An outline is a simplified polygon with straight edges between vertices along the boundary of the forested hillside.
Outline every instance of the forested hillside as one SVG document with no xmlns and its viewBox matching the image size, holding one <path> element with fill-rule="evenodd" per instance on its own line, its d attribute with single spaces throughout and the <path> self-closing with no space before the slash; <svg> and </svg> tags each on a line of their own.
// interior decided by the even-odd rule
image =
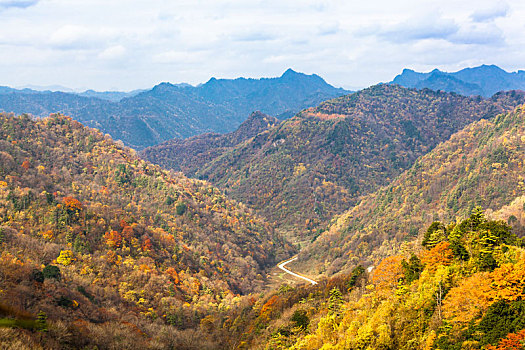
<svg viewBox="0 0 525 350">
<path fill-rule="evenodd" d="M 133 151 L 119 146 L 108 137 L 65 116 L 55 116 L 35 121 L 25 116 L 0 115 L 0 324 L 34 331 L 2 330 L 1 341 L 14 346 L 41 343 L 44 348 L 113 348 L 165 348 L 171 346 L 179 348 L 191 341 L 217 348 L 217 340 L 197 335 L 199 322 L 205 317 L 232 308 L 248 300 L 241 295 L 262 290 L 266 279 L 266 269 L 294 252 L 269 226 L 241 204 L 229 200 L 219 190 L 204 182 L 173 174 L 136 157 Z M 47 328 L 48 332 L 33 332 Z"/>
<path fill-rule="evenodd" d="M 453 94 L 381 85 L 310 108 L 282 123 L 261 113 L 254 114 L 237 132 L 225 135 L 206 135 L 181 144 L 193 153 L 183 164 L 189 169 L 205 155 L 211 159 L 196 176 L 212 178 L 230 193 L 268 203 L 258 209 L 274 221 L 271 225 L 240 203 L 235 202 L 204 180 L 191 179 L 140 159 L 133 151 L 114 142 L 110 137 L 61 115 L 35 120 L 28 117 L 0 114 L 0 343 L 11 349 L 113 348 L 118 349 L 455 349 L 509 350 L 525 340 L 525 267 L 524 263 L 525 191 L 523 172 L 525 149 L 525 108 L 513 106 L 524 102 L 522 92 L 499 93 L 490 99 L 468 98 Z M 314 240 L 289 267 L 298 272 L 321 273 L 315 286 L 281 284 L 276 290 L 267 290 L 270 268 L 297 252 L 272 227 L 284 229 L 296 226 L 299 230 L 310 229 Z M 315 229 L 359 200 L 359 204 L 332 220 L 326 232 Z"/>
<path fill-rule="evenodd" d="M 224 133 L 233 131 L 254 111 L 259 110 L 265 113 L 284 118 L 290 117 L 304 108 L 315 106 L 325 100 L 346 94 L 348 91 L 328 85 L 320 76 L 302 74 L 289 69 L 281 77 L 256 79 L 211 79 L 204 84 L 197 85 L 161 83 L 149 90 L 113 102 L 101 98 L 96 94 L 84 94 L 80 96 L 73 93 L 0 90 L 0 111 L 22 114 L 27 113 L 40 117 L 59 112 L 70 116 L 88 126 L 96 128 L 111 135 L 113 139 L 122 141 L 128 146 L 138 149 L 157 144 L 175 138 L 185 138 L 208 132 Z"/>
<path fill-rule="evenodd" d="M 437 144 L 448 139 L 451 135 L 473 121 L 494 116 L 525 102 L 524 93 L 512 92 L 498 94 L 489 99 L 475 98 L 428 90 L 418 91 L 390 85 L 378 85 L 353 94 L 325 102 L 318 107 L 305 110 L 294 117 L 226 152 L 217 152 L 218 156 L 202 165 L 202 160 L 189 163 L 185 170 L 189 174 L 209 181 L 223 189 L 234 198 L 255 209 L 273 223 L 282 229 L 292 230 L 309 239 L 336 214 L 340 214 L 357 203 L 359 198 L 389 183 L 404 170 L 410 168 L 417 158 L 433 149 Z M 161 164 L 170 166 L 169 153 L 163 153 Z M 174 155 L 172 159 L 179 159 L 181 155 Z M 209 158 L 211 151 L 204 155 Z"/>
<path fill-rule="evenodd" d="M 466 219 L 450 222 L 435 222 L 428 227 L 419 227 L 425 234 L 422 244 L 412 242 L 396 255 L 388 256 L 371 269 L 358 265 L 349 273 L 323 281 L 317 286 L 285 287 L 267 297 L 258 308 L 252 308 L 250 327 L 243 337 L 251 342 L 249 348 L 274 350 L 285 349 L 348 349 L 352 350 L 371 349 L 436 349 L 449 350 L 472 349 L 499 350 L 522 350 L 525 340 L 525 252 L 523 240 L 516 237 L 505 222 L 487 219 L 479 206 Z"/>
<path fill-rule="evenodd" d="M 492 120 L 482 120 L 468 126 L 418 160 L 411 169 L 399 176 L 393 183 L 366 197 L 356 206 L 335 220 L 329 230 L 301 254 L 307 266 L 315 266 L 314 260 L 318 262 L 317 268 L 329 274 L 348 268 L 364 258 L 370 261 L 394 253 L 402 242 L 412 240 L 424 233 L 419 229 L 435 221 L 452 222 L 456 217 L 465 218 L 477 204 L 487 209 L 488 216 L 504 220 L 513 225 L 517 234 L 523 235 L 525 223 L 525 182 L 523 168 L 525 160 L 525 107 L 519 107 L 512 112 L 500 115 Z"/>
</svg>

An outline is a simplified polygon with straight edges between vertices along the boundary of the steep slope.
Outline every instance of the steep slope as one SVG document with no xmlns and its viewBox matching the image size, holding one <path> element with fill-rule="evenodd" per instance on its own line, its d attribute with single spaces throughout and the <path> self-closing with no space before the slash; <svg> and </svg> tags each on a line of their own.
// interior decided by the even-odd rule
<svg viewBox="0 0 525 350">
<path fill-rule="evenodd" d="M 362 91 L 323 103 L 319 107 L 305 110 L 296 116 L 207 162 L 205 166 L 196 166 L 189 169 L 189 173 L 218 185 L 234 198 L 258 210 L 264 216 L 284 229 L 293 229 L 302 235 L 310 235 L 335 214 L 341 213 L 356 203 L 359 197 L 387 184 L 404 170 L 409 168 L 417 158 L 469 123 L 482 118 L 490 118 L 525 101 L 522 93 L 509 93 L 499 94 L 490 99 L 472 98 L 430 90 L 418 91 L 390 85 L 378 85 Z"/>
<path fill-rule="evenodd" d="M 366 197 L 356 206 L 338 218 L 328 231 L 320 237 L 306 251 L 301 253 L 300 258 L 307 266 L 316 266 L 317 270 L 329 274 L 338 272 L 362 259 L 371 261 L 395 252 L 401 242 L 414 239 L 423 233 L 418 229 L 427 226 L 434 221 L 450 222 L 468 216 L 474 206 L 479 205 L 487 209 L 490 217 L 495 210 L 494 217 L 507 221 L 514 226 L 516 232 L 522 236 L 524 223 L 525 181 L 523 168 L 525 160 L 525 107 L 518 107 L 515 111 L 497 116 L 494 120 L 482 120 L 468 126 L 418 160 L 411 169 L 399 176 L 393 183 Z"/>
<path fill-rule="evenodd" d="M 268 297 L 261 307 L 252 309 L 251 324 L 242 336 L 253 349 L 305 350 L 326 349 L 421 349 L 458 350 L 462 349 L 513 350 L 523 349 L 525 338 L 525 242 L 513 235 L 507 223 L 487 219 L 478 207 L 467 219 L 457 222 L 432 224 L 428 229 L 436 239 L 431 243 L 409 245 L 401 254 L 386 257 L 370 270 L 358 265 L 351 273 L 333 277 L 315 286 L 286 287 Z M 255 337 L 250 330 L 254 328 L 261 329 Z M 428 227 L 420 227 L 424 232 Z M 256 327 L 262 323 L 265 327 Z"/>
<path fill-rule="evenodd" d="M 489 97 L 500 91 L 517 90 L 525 90 L 525 71 L 512 72 L 510 73 L 494 65 L 483 65 L 478 67 L 466 68 L 456 72 L 447 73 L 436 69 L 428 73 L 421 73 L 408 69 L 404 69 L 402 73 L 394 78 L 393 83 L 406 87 L 417 88 L 429 88 L 433 90 L 440 90 L 459 93 L 465 95 L 479 95 Z"/>
<path fill-rule="evenodd" d="M 149 147 L 140 152 L 141 157 L 147 160 L 171 169 L 184 172 L 188 176 L 195 176 L 196 172 L 209 162 L 223 154 L 239 144 L 252 138 L 258 134 L 274 127 L 279 121 L 275 118 L 264 114 L 260 112 L 253 112 L 247 120 L 242 123 L 236 131 L 226 134 L 209 133 L 196 136 L 186 139 L 174 139 L 155 146 Z"/>
<path fill-rule="evenodd" d="M 121 95 L 95 94 L 87 92 L 81 95 L 61 92 L 50 92 L 22 91 L 6 88 L 0 90 L 0 110 L 17 114 L 28 113 L 41 118 L 58 112 L 68 115 L 90 127 L 95 127 L 130 146 L 139 149 L 166 141 L 173 138 L 185 138 L 208 132 L 226 133 L 235 130 L 253 111 L 258 110 L 275 116 L 290 117 L 302 109 L 316 105 L 323 101 L 345 94 L 347 91 L 333 87 L 316 75 L 306 75 L 289 69 L 281 77 L 275 78 L 249 79 L 241 78 L 232 80 L 211 78 L 207 83 L 194 87 L 190 85 L 162 83 L 149 90 L 116 101 Z"/>
<path fill-rule="evenodd" d="M 19 315 L 32 318 L 41 310 L 54 325 L 53 333 L 64 327 L 76 337 L 65 339 L 76 345 L 55 345 L 50 348 L 97 346 L 107 348 L 106 340 L 117 341 L 121 330 L 134 329 L 128 340 L 137 344 L 120 348 L 147 348 L 140 345 L 158 335 L 162 327 L 157 330 L 143 328 L 155 318 L 159 324 L 172 324 L 180 329 L 196 327 L 205 314 L 234 306 L 236 295 L 262 290 L 266 277 L 266 269 L 294 252 L 273 231 L 270 226 L 241 205 L 226 198 L 220 191 L 206 183 L 170 173 L 136 157 L 133 151 L 118 146 L 109 138 L 67 117 L 55 116 L 35 121 L 28 118 L 0 115 L 0 288 L 1 292 L 0 317 Z M 109 334 L 98 339 L 97 332 Z"/>
</svg>

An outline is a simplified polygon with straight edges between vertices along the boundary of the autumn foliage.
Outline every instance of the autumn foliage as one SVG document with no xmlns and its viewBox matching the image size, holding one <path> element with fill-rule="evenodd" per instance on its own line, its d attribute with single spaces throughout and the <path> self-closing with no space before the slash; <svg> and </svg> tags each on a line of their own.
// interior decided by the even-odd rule
<svg viewBox="0 0 525 350">
<path fill-rule="evenodd" d="M 421 257 L 421 261 L 427 268 L 431 270 L 435 270 L 438 266 L 443 265 L 447 265 L 451 263 L 453 259 L 453 253 L 450 247 L 450 242 L 441 242 L 431 249 L 422 253 Z"/>
<path fill-rule="evenodd" d="M 525 347 L 525 329 L 524 329 L 516 333 L 512 333 L 508 334 L 506 338 L 503 339 L 495 346 L 490 345 L 485 349 L 490 350 L 523 350 Z"/>
<path fill-rule="evenodd" d="M 207 183 L 171 173 L 138 158 L 133 151 L 118 145 L 107 136 L 85 127 L 68 117 L 56 116 L 37 120 L 0 114 L 0 299 L 11 307 L 19 308 L 36 318 L 40 311 L 45 313 L 50 331 L 40 340 L 48 348 L 151 348 L 149 341 L 167 347 L 184 348 L 192 339 L 184 333 L 187 328 L 196 329 L 206 314 L 215 313 L 241 305 L 245 294 L 262 290 L 265 280 L 267 267 L 273 266 L 274 262 L 292 253 L 293 249 L 266 223 Z M 56 329 L 67 329 L 68 338 L 56 337 Z M 173 203 L 177 203 L 185 209 L 178 213 Z M 204 337 L 200 337 L 199 343 L 214 342 Z M 164 339 L 162 334 L 172 334 L 172 340 Z M 0 344 L 8 340 L 0 333 Z M 153 320 L 159 327 L 149 328 Z M 21 334 L 13 331 L 14 339 Z"/>
<path fill-rule="evenodd" d="M 382 289 L 389 288 L 391 289 L 396 287 L 403 274 L 401 263 L 404 257 L 400 256 L 393 256 L 384 259 L 374 270 L 372 276 L 371 280 L 378 288 Z"/>
</svg>

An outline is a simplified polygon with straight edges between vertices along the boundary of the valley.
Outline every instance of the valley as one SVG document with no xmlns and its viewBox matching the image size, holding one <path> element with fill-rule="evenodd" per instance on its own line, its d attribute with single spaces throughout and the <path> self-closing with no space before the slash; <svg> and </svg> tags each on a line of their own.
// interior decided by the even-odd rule
<svg viewBox="0 0 525 350">
<path fill-rule="evenodd" d="M 417 159 L 473 121 L 491 118 L 525 102 L 525 95 L 521 92 L 498 93 L 489 99 L 462 96 L 449 93 L 409 89 L 388 85 L 377 85 L 349 95 L 325 102 L 315 108 L 305 110 L 286 121 L 269 126 L 257 134 L 244 132 L 254 120 L 248 119 L 232 136 L 240 140 L 229 144 L 217 144 L 197 138 L 170 141 L 146 149 L 140 154 L 150 161 L 175 170 L 182 170 L 186 175 L 209 181 L 223 190 L 230 196 L 254 209 L 295 242 L 310 242 L 325 229 L 331 219 L 359 202 L 363 197 L 388 184 L 405 170 L 410 168 Z M 203 151 L 202 144 L 212 147 Z M 241 134 L 247 135 L 240 139 Z"/>
<path fill-rule="evenodd" d="M 317 75 L 306 75 L 289 70 L 277 79 L 213 79 L 197 87 L 164 83 L 116 101 L 59 93 L 1 92 L 2 103 L 44 114 L 55 108 L 91 104 L 92 120 L 57 114 L 36 117 L 26 114 L 0 113 L 0 343 L 10 349 L 246 349 L 505 349 L 504 344 L 525 340 L 525 190 L 523 170 L 525 162 L 525 91 L 503 91 L 484 97 L 381 83 L 352 93 L 333 88 Z M 118 119 L 109 109 L 125 106 L 159 112 L 146 118 L 125 112 Z M 188 111 L 178 122 L 164 116 L 172 108 Z M 91 129 L 105 113 L 113 128 Z M 430 77 L 404 72 L 422 81 Z"/>
</svg>

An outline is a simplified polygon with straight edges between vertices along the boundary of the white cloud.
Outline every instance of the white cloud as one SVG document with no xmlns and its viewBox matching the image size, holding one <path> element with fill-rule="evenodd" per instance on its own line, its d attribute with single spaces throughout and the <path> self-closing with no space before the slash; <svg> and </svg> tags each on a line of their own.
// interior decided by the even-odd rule
<svg viewBox="0 0 525 350">
<path fill-rule="evenodd" d="M 488 45 L 502 45 L 504 41 L 503 33 L 498 27 L 493 24 L 473 24 L 469 25 L 466 25 L 448 39 L 453 42 L 463 44 Z"/>
<path fill-rule="evenodd" d="M 50 38 L 49 43 L 53 46 L 60 48 L 79 48 L 84 47 L 89 40 L 85 40 L 90 36 L 91 32 L 88 28 L 74 25 L 66 25 L 53 32 Z"/>
<path fill-rule="evenodd" d="M 153 62 L 163 64 L 189 64 L 202 63 L 206 56 L 206 51 L 184 51 L 170 50 L 154 55 L 153 58 Z"/>
<path fill-rule="evenodd" d="M 39 1 L 40 0 L 0 0 L 0 9 L 15 8 L 25 8 L 36 5 Z"/>
<path fill-rule="evenodd" d="M 458 31 L 459 27 L 455 20 L 441 17 L 439 13 L 427 14 L 429 15 L 415 17 L 410 19 L 385 28 L 380 28 L 378 32 L 379 36 L 385 39 L 400 43 L 405 42 L 428 39 L 443 39 L 445 40 Z"/>
<path fill-rule="evenodd" d="M 98 58 L 105 60 L 115 60 L 120 58 L 124 56 L 126 52 L 126 48 L 124 46 L 120 45 L 116 45 L 107 48 L 98 54 Z"/>
<path fill-rule="evenodd" d="M 482 8 L 475 11 L 470 17 L 473 21 L 478 22 L 485 22 L 492 21 L 500 17 L 506 17 L 508 13 L 509 9 L 509 4 L 501 2 L 487 8 Z"/>
<path fill-rule="evenodd" d="M 67 24 L 53 31 L 48 41 L 48 45 L 55 48 L 68 50 L 73 49 L 83 50 L 86 49 L 99 49 L 111 42 L 122 40 L 117 30 L 111 28 L 97 27 L 92 27 Z"/>
</svg>

